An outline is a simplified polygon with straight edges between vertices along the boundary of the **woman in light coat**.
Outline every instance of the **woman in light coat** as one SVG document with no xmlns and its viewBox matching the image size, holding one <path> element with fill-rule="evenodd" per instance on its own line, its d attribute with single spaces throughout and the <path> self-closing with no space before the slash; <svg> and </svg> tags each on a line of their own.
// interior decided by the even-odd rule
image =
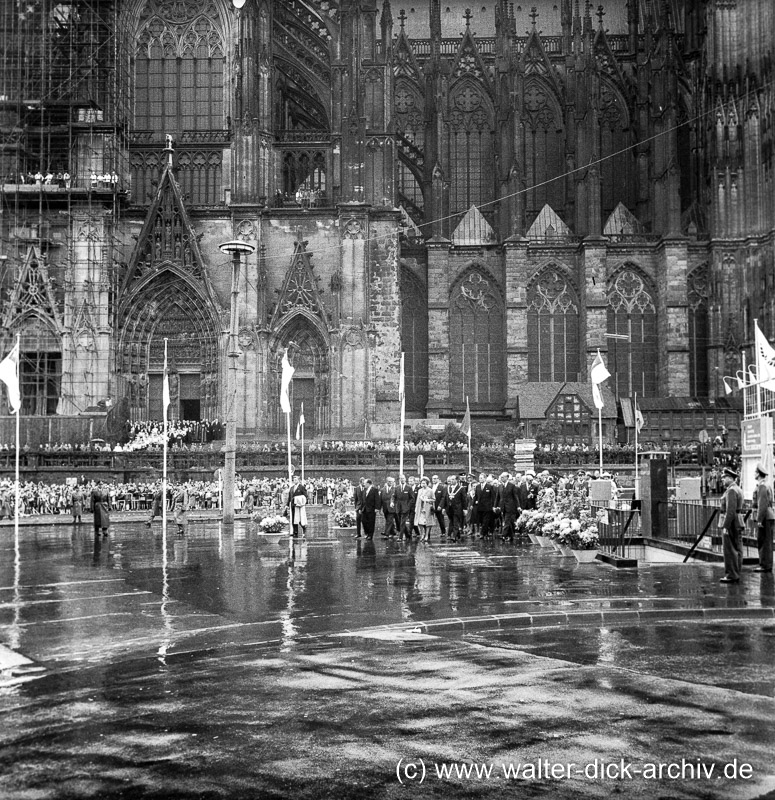
<svg viewBox="0 0 775 800">
<path fill-rule="evenodd" d="M 419 541 L 430 542 L 430 532 L 435 520 L 434 508 L 435 502 L 435 496 L 434 491 L 430 486 L 429 480 L 423 476 L 420 482 L 420 487 L 416 498 L 414 523 L 420 531 L 421 536 Z"/>
</svg>

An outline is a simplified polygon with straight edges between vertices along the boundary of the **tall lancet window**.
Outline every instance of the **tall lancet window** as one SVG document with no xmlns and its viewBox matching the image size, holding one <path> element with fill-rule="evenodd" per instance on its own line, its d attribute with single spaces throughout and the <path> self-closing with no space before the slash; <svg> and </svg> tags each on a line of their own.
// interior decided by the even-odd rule
<svg viewBox="0 0 775 800">
<path fill-rule="evenodd" d="M 503 302 L 499 291 L 490 278 L 478 271 L 472 271 L 456 284 L 451 294 L 450 315 L 450 392 L 453 406 L 458 409 L 464 408 L 467 397 L 472 408 L 495 409 L 503 406 L 505 385 Z"/>
<path fill-rule="evenodd" d="M 610 280 L 608 292 L 607 331 L 627 338 L 613 338 L 608 341 L 608 368 L 612 375 L 612 387 L 617 396 L 632 396 L 636 391 L 639 396 L 655 396 L 657 392 L 657 318 L 654 300 L 655 292 L 636 269 L 625 267 Z"/>
<path fill-rule="evenodd" d="M 579 314 L 576 294 L 558 269 L 551 267 L 541 273 L 528 289 L 528 380 L 533 381 L 578 381 L 579 361 Z"/>
<path fill-rule="evenodd" d="M 688 282 L 689 328 L 689 343 L 690 395 L 694 397 L 704 397 L 708 395 L 709 387 L 708 353 L 709 335 L 708 308 L 709 289 L 707 265 L 703 265 L 690 273 Z"/>
<path fill-rule="evenodd" d="M 205 2 L 199 14 L 186 17 L 184 3 L 160 2 L 147 6 L 135 48 L 134 79 L 134 128 L 179 136 L 185 131 L 220 130 L 224 128 L 224 52 L 221 34 L 213 21 L 218 18 L 218 13 L 212 2 Z"/>
<path fill-rule="evenodd" d="M 479 207 L 494 200 L 494 187 L 492 117 L 489 100 L 478 86 L 470 81 L 463 81 L 452 93 L 449 124 L 450 191 L 450 205 L 453 216 L 453 228 L 472 205 Z M 487 207 L 481 209 L 486 218 L 490 214 L 491 209 Z"/>
<path fill-rule="evenodd" d="M 603 219 L 607 219 L 620 202 L 630 209 L 636 206 L 634 150 L 629 147 L 632 143 L 629 131 L 629 118 L 626 104 L 620 94 L 608 80 L 601 83 L 600 96 L 600 151 L 601 207 Z"/>
<path fill-rule="evenodd" d="M 565 145 L 561 111 L 554 95 L 543 81 L 534 80 L 527 84 L 524 95 L 523 116 L 524 129 L 522 159 L 524 165 L 526 187 L 525 202 L 528 219 L 534 218 L 547 203 L 560 214 L 563 210 L 565 201 L 565 180 L 554 180 L 565 173 Z"/>
</svg>

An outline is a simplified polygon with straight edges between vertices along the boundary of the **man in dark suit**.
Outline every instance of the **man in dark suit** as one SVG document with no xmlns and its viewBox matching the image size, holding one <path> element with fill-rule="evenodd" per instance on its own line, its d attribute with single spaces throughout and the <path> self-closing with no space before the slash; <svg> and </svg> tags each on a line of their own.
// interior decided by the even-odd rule
<svg viewBox="0 0 775 800">
<path fill-rule="evenodd" d="M 438 475 L 432 475 L 432 488 L 434 492 L 434 510 L 435 516 L 440 528 L 440 533 L 442 537 L 446 536 L 446 527 L 444 514 L 444 510 L 446 506 L 446 501 L 447 493 L 446 486 L 440 482 Z"/>
<path fill-rule="evenodd" d="M 457 476 L 452 475 L 448 479 L 448 484 L 446 506 L 446 510 L 450 521 L 449 532 L 450 538 L 455 541 L 462 537 L 463 533 L 464 516 L 467 503 L 467 492 L 458 482 Z"/>
<path fill-rule="evenodd" d="M 356 523 L 356 531 L 355 538 L 361 538 L 363 501 L 366 481 L 365 477 L 361 477 L 359 483 L 354 489 L 353 498 Z"/>
<path fill-rule="evenodd" d="M 377 510 L 380 505 L 380 498 L 378 490 L 374 486 L 371 479 L 366 479 L 363 491 L 363 499 L 361 515 L 364 536 L 368 540 L 373 540 Z"/>
<path fill-rule="evenodd" d="M 521 473 L 517 473 L 512 481 L 516 487 L 520 509 L 526 509 L 527 507 L 528 496 L 527 479 L 525 475 Z"/>
<path fill-rule="evenodd" d="M 404 538 L 411 541 L 412 535 L 412 529 L 414 522 L 415 495 L 411 487 L 406 481 L 406 476 L 402 473 L 399 477 L 399 482 L 395 489 L 395 503 L 398 526 L 399 538 Z"/>
<path fill-rule="evenodd" d="M 396 536 L 396 512 L 395 483 L 394 478 L 388 477 L 385 485 L 380 492 L 379 496 L 380 502 L 380 506 L 383 512 L 385 523 L 385 527 L 382 536 L 385 538 L 391 538 Z"/>
<path fill-rule="evenodd" d="M 486 538 L 492 535 L 495 522 L 495 510 L 498 490 L 493 477 L 489 474 L 483 483 L 476 486 L 476 494 L 478 494 L 477 507 L 477 512 L 480 528 L 480 534 L 481 538 Z"/>
<path fill-rule="evenodd" d="M 502 516 L 502 538 L 513 542 L 514 537 L 516 520 L 521 512 L 521 504 L 517 488 L 511 480 L 511 476 L 507 471 L 500 474 L 500 484 L 496 501 L 496 507 L 500 512 Z"/>
<path fill-rule="evenodd" d="M 471 501 L 471 509 L 469 517 L 470 533 L 477 536 L 481 533 L 482 521 L 480 517 L 480 500 L 484 492 L 486 484 L 486 477 L 484 473 L 480 473 L 478 482 L 473 484 L 473 498 L 468 497 Z M 471 483 L 475 479 L 471 476 Z"/>
</svg>

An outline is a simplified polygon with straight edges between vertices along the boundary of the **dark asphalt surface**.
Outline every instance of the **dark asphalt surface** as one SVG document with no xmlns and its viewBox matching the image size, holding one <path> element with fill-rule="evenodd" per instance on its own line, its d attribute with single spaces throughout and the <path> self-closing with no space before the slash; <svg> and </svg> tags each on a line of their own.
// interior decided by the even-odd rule
<svg viewBox="0 0 775 800">
<path fill-rule="evenodd" d="M 603 564 L 581 565 L 536 546 L 478 542 L 446 543 L 355 542 L 350 531 L 330 529 L 326 509 L 313 509 L 307 540 L 293 548 L 262 543 L 252 522 L 240 522 L 229 533 L 214 520 L 193 521 L 185 538 L 148 530 L 138 521 L 117 522 L 107 540 L 94 541 L 89 526 L 25 524 L 16 543 L 9 527 L 0 530 L 0 798 L 225 798 L 573 797 L 749 798 L 775 796 L 775 588 L 772 577 L 747 572 L 742 586 L 720 586 L 721 564 L 647 565 L 637 570 L 618 570 Z"/>
</svg>

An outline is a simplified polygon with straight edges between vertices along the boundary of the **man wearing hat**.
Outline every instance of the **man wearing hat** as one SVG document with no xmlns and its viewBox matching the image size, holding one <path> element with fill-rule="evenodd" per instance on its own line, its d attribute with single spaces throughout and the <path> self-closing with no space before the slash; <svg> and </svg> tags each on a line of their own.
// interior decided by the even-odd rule
<svg viewBox="0 0 775 800">
<path fill-rule="evenodd" d="M 757 514 L 757 544 L 759 563 L 754 572 L 771 573 L 773 565 L 773 530 L 775 526 L 775 509 L 773 509 L 773 491 L 767 480 L 768 474 L 761 462 L 756 467 L 755 473 L 757 482 L 753 500 L 753 504 Z"/>
<path fill-rule="evenodd" d="M 721 500 L 719 522 L 719 527 L 723 529 L 723 553 L 725 569 L 725 576 L 721 579 L 721 583 L 737 583 L 740 579 L 743 558 L 742 547 L 742 537 L 743 525 L 742 521 L 743 497 L 742 491 L 737 483 L 738 475 L 733 469 L 726 467 L 723 471 L 723 479 L 725 490 Z"/>
</svg>

